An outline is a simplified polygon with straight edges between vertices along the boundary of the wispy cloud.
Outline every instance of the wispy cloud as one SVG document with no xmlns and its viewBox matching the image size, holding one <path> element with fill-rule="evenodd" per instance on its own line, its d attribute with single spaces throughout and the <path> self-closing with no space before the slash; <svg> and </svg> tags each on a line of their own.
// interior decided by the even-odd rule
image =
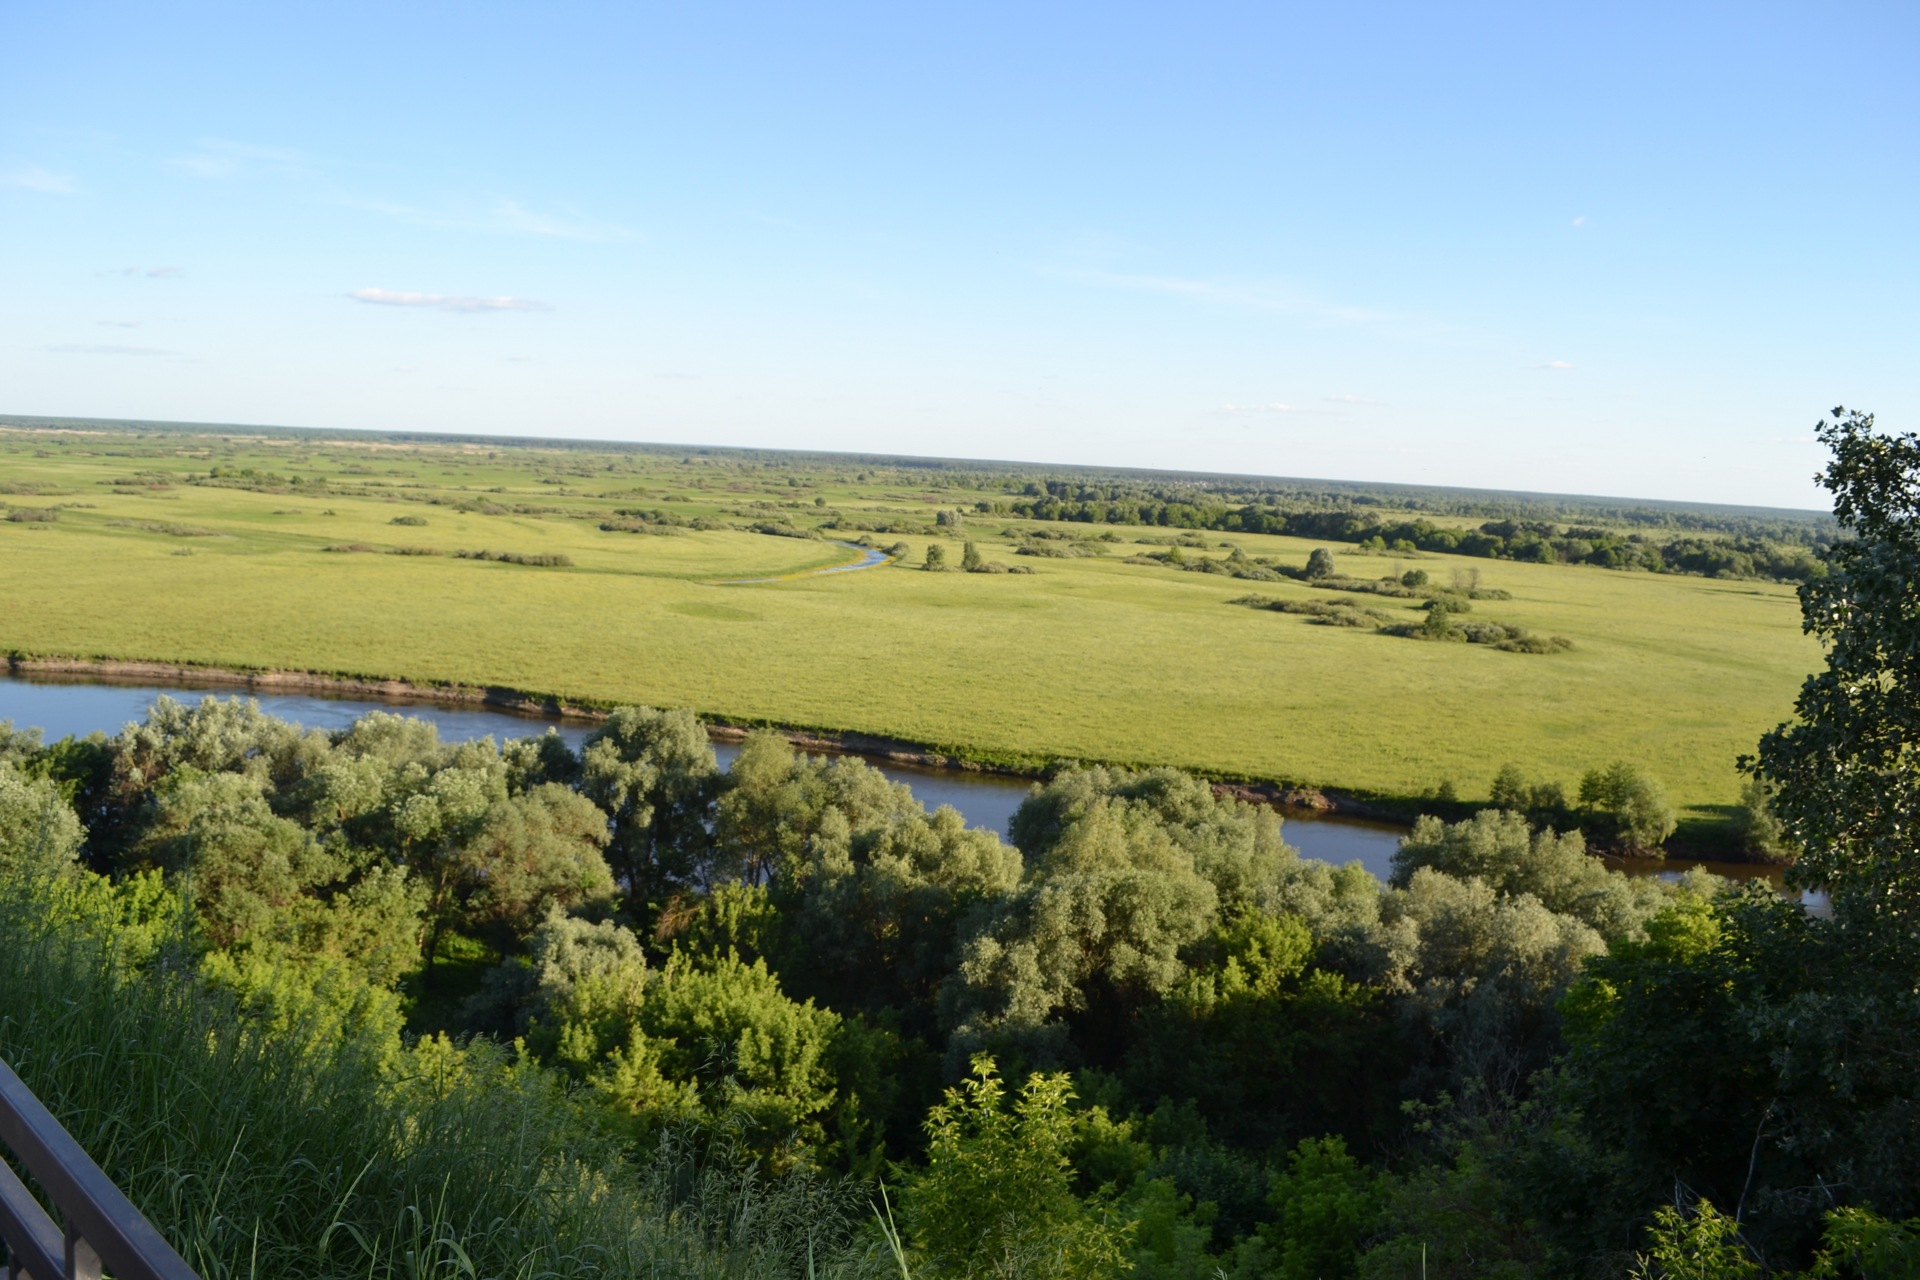
<svg viewBox="0 0 1920 1280">
<path fill-rule="evenodd" d="M 27 166 L 0 174 L 0 186 L 14 187 L 43 193 L 60 195 L 73 194 L 78 190 L 74 175 L 52 171 L 38 166 Z"/>
<path fill-rule="evenodd" d="M 588 219 L 573 213 L 555 214 L 538 211 L 514 199 L 497 199 L 485 208 L 433 208 L 379 199 L 345 196 L 339 198 L 340 205 L 387 217 L 411 226 L 492 234 L 521 235 L 599 242 L 608 242 L 633 239 L 637 234 L 623 227 Z"/>
<path fill-rule="evenodd" d="M 1548 361 L 1532 367 L 1545 371 L 1566 371 L 1571 370 L 1575 367 L 1571 361 L 1557 359 Z"/>
<path fill-rule="evenodd" d="M 66 354 L 114 356 L 173 356 L 179 353 L 154 347 L 108 344 L 55 344 L 44 347 L 47 352 Z"/>
<path fill-rule="evenodd" d="M 110 320 L 100 320 L 96 322 L 98 326 L 125 329 L 133 329 L 139 327 L 140 322 L 136 321 Z"/>
<path fill-rule="evenodd" d="M 1043 274 L 1088 285 L 1181 298 L 1196 302 L 1306 316 L 1345 323 L 1362 323 L 1391 319 L 1388 313 L 1327 302 L 1281 284 L 1241 282 L 1159 275 L 1133 274 L 1070 268 L 1042 268 Z"/>
<path fill-rule="evenodd" d="M 1272 402 L 1263 404 L 1224 404 L 1216 407 L 1215 412 L 1220 414 L 1237 416 L 1256 415 L 1327 415 L 1338 411 L 1302 407 L 1281 402 Z"/>
<path fill-rule="evenodd" d="M 1572 219 L 1571 225 L 1576 228 L 1584 227 L 1586 220 L 1586 215 L 1580 215 Z"/>
<path fill-rule="evenodd" d="M 597 241 L 630 240 L 634 233 L 620 227 L 581 219 L 574 215 L 558 216 L 536 212 L 513 200 L 500 200 L 493 213 L 501 227 L 510 231 L 545 237 Z"/>
<path fill-rule="evenodd" d="M 131 278 L 143 277 L 160 279 L 181 277 L 185 272 L 177 266 L 166 266 L 151 268 L 145 268 L 138 266 L 128 266 L 109 270 L 101 274 L 106 275 L 115 275 Z"/>
<path fill-rule="evenodd" d="M 548 311 L 553 309 L 547 304 L 532 300 L 506 296 L 486 297 L 447 295 L 432 293 L 396 291 L 379 288 L 362 288 L 345 295 L 354 300 L 375 305 L 434 309 L 459 313 L 473 313 L 503 311 Z"/>
<path fill-rule="evenodd" d="M 192 153 L 174 158 L 172 164 L 200 177 L 212 179 L 230 177 L 247 171 L 276 173 L 285 176 L 306 177 L 313 173 L 308 157 L 293 149 L 246 144 L 223 139 L 199 139 Z"/>
<path fill-rule="evenodd" d="M 1336 403 L 1367 406 L 1382 405 L 1382 401 L 1350 394 L 1335 394 L 1323 397 L 1326 401 Z"/>
</svg>

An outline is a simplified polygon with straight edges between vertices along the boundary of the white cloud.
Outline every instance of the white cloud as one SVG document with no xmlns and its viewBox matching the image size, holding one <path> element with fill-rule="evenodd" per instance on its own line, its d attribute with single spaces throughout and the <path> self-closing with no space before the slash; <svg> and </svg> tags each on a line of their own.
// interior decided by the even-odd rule
<svg viewBox="0 0 1920 1280">
<path fill-rule="evenodd" d="M 1581 215 L 1575 217 L 1572 221 L 1571 225 L 1577 228 L 1583 227 L 1586 221 L 1585 215 Z"/>
<path fill-rule="evenodd" d="M 49 352 L 63 354 L 122 356 L 170 356 L 178 354 L 172 351 L 153 347 L 106 344 L 55 344 L 43 348 Z"/>
<path fill-rule="evenodd" d="M 77 183 L 73 175 L 55 172 L 38 166 L 27 166 L 0 175 L 0 185 L 25 189 L 48 194 L 74 194 L 77 190 Z"/>
<path fill-rule="evenodd" d="M 496 311 L 547 311 L 552 309 L 549 305 L 534 300 L 500 296 L 487 298 L 389 290 L 380 288 L 362 288 L 346 295 L 354 300 L 375 305 L 428 308 L 461 313 L 474 313 Z"/>
<path fill-rule="evenodd" d="M 181 268 L 173 266 L 164 266 L 146 270 L 145 275 L 149 278 L 176 278 L 185 274 Z"/>
<path fill-rule="evenodd" d="M 139 328 L 139 321 L 100 320 L 96 322 L 99 326 L 126 329 Z"/>
<path fill-rule="evenodd" d="M 1534 366 L 1534 368 L 1547 371 L 1563 371 L 1572 370 L 1575 366 L 1569 361 L 1556 359 Z"/>
</svg>

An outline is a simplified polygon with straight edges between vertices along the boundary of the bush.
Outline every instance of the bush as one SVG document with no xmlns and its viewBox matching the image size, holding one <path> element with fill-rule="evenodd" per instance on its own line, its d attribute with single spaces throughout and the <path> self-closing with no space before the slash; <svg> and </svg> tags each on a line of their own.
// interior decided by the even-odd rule
<svg viewBox="0 0 1920 1280">
<path fill-rule="evenodd" d="M 1630 850 L 1655 853 L 1677 827 L 1674 814 L 1660 785 L 1628 762 L 1617 761 L 1603 768 L 1587 772 L 1580 785 L 1579 800 L 1585 812 L 1583 825 L 1596 836 Z"/>
<path fill-rule="evenodd" d="M 453 553 L 457 558 L 479 560 L 530 566 L 553 567 L 571 567 L 574 563 L 568 555 L 556 553 L 525 554 L 484 550 L 461 550 Z"/>
<path fill-rule="evenodd" d="M 427 525 L 427 520 L 421 516 L 413 515 L 405 515 L 392 518 L 389 522 L 391 525 L 416 527 Z"/>
</svg>

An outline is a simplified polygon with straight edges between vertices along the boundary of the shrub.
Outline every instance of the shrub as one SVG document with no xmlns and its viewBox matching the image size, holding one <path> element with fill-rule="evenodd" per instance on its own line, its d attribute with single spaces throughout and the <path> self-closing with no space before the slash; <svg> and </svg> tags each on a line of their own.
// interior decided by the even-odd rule
<svg viewBox="0 0 1920 1280">
<path fill-rule="evenodd" d="M 1646 852 L 1658 852 L 1662 843 L 1677 828 L 1674 813 L 1658 783 L 1626 761 L 1617 761 L 1603 768 L 1589 771 L 1580 782 L 1579 797 L 1587 829 L 1601 838 L 1626 848 Z"/>
</svg>

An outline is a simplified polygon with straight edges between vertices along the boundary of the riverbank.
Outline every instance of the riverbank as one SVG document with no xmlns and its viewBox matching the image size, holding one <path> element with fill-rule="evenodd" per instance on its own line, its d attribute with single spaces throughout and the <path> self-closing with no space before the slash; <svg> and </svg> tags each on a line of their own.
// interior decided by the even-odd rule
<svg viewBox="0 0 1920 1280">
<path fill-rule="evenodd" d="M 496 711 L 516 716 L 590 724 L 603 720 L 616 704 L 569 698 L 505 686 L 409 681 L 374 674 L 265 669 L 145 660 L 35 654 L 14 651 L 6 654 L 6 672 L 17 677 L 49 682 L 160 685 L 185 689 L 216 687 L 259 695 L 304 694 Z M 702 716 L 714 740 L 736 744 L 758 728 L 779 731 L 800 751 L 853 755 L 914 769 L 984 775 L 1038 782 L 1069 763 L 1100 764 L 1121 768 L 1150 767 L 1131 761 L 991 755 L 889 736 L 823 726 Z M 1453 820 L 1469 816 L 1479 805 L 1424 796 L 1399 796 L 1302 786 L 1283 780 L 1189 772 L 1208 778 L 1216 792 L 1271 807 L 1288 816 L 1348 819 L 1406 827 L 1425 812 Z M 1727 831 L 1708 829 L 1698 822 L 1689 824 L 1668 843 L 1667 853 L 1676 857 L 1766 866 L 1742 855 Z"/>
</svg>

